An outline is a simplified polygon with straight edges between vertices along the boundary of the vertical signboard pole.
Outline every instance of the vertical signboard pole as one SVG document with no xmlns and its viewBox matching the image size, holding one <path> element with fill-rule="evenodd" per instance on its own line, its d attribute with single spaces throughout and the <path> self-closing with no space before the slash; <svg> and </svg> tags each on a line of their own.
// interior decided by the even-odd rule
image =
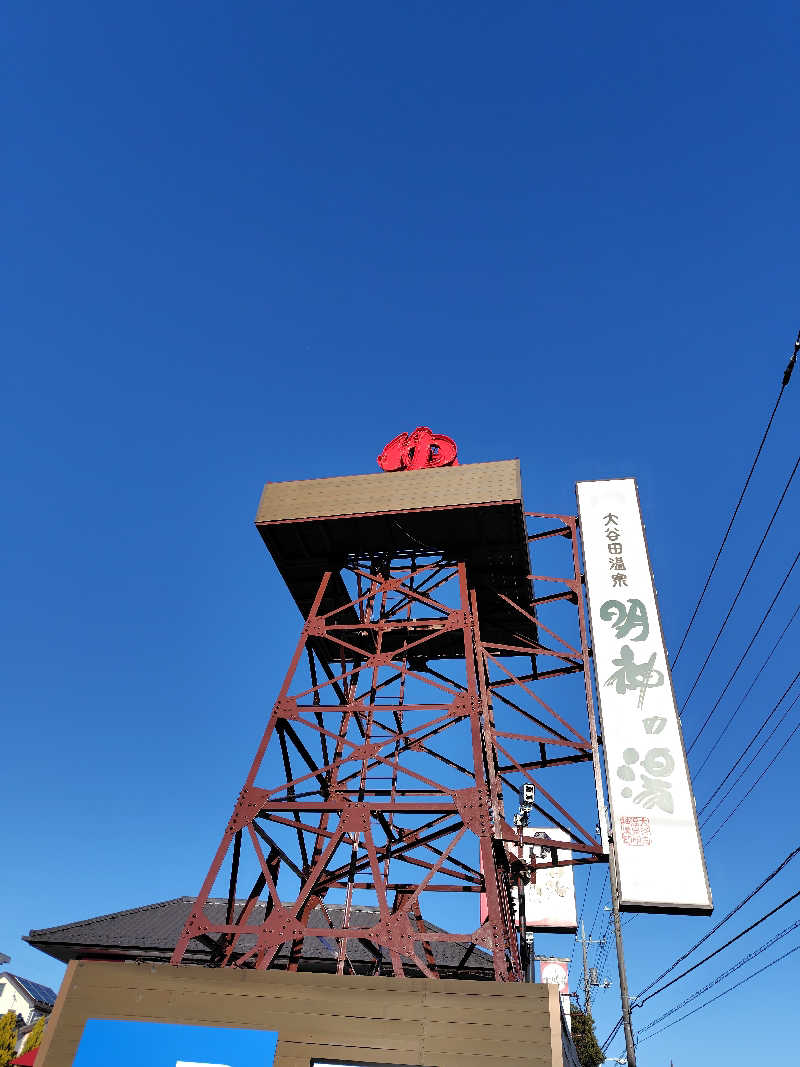
<svg viewBox="0 0 800 1067">
<path fill-rule="evenodd" d="M 532 951 L 528 941 L 528 934 L 526 916 L 526 887 L 521 870 L 517 875 L 517 894 L 519 913 L 520 956 L 524 977 L 524 981 L 529 982 L 533 981 L 531 974 Z"/>
<path fill-rule="evenodd" d="M 631 1009 L 625 964 L 624 951 L 619 908 L 619 891 L 616 873 L 616 854 L 614 841 L 612 832 L 609 841 L 609 873 L 611 893 L 611 904 L 617 956 L 623 1024 L 625 1036 L 627 1061 L 628 1067 L 636 1067 L 636 1059 L 631 1018 Z"/>
</svg>

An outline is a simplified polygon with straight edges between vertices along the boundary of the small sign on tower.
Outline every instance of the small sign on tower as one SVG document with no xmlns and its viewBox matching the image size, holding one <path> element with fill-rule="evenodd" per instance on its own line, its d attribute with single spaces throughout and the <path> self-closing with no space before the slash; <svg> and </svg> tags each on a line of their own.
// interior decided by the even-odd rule
<svg viewBox="0 0 800 1067">
<path fill-rule="evenodd" d="M 410 434 L 400 433 L 385 446 L 377 461 L 382 470 L 389 472 L 458 465 L 457 447 L 453 439 L 446 435 L 433 433 L 428 427 L 419 426 Z"/>
</svg>

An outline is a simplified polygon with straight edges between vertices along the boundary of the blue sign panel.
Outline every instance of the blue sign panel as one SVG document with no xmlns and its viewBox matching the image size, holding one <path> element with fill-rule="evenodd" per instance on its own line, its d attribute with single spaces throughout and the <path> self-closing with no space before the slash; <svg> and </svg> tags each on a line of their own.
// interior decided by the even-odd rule
<svg viewBox="0 0 800 1067">
<path fill-rule="evenodd" d="M 278 1032 L 148 1022 L 88 1019 L 72 1067 L 188 1067 L 272 1067 L 278 1039 Z"/>
</svg>

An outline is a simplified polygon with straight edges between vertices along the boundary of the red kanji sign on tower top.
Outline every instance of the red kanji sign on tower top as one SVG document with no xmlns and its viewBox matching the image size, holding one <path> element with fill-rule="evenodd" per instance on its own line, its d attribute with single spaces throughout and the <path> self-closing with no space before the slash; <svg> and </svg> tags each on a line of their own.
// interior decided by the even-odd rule
<svg viewBox="0 0 800 1067">
<path fill-rule="evenodd" d="M 451 437 L 441 434 L 435 434 L 427 427 L 419 426 L 411 434 L 403 433 L 398 435 L 387 444 L 378 458 L 378 465 L 386 472 L 458 465 L 457 446 Z"/>
</svg>

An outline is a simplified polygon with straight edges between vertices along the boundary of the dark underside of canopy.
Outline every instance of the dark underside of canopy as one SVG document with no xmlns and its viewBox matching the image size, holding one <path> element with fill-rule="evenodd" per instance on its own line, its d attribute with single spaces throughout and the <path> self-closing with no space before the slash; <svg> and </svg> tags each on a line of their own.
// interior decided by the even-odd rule
<svg viewBox="0 0 800 1067">
<path fill-rule="evenodd" d="M 508 603 L 508 599 L 533 616 L 533 594 L 518 461 L 514 460 L 434 469 L 266 484 L 255 523 L 303 617 L 308 615 L 325 571 L 332 572 L 320 609 L 325 614 L 352 600 L 340 572 L 352 563 L 380 565 L 382 559 L 406 560 L 418 564 L 436 557 L 465 564 L 468 583 L 475 590 L 482 639 L 486 642 L 535 644 L 537 626 Z M 457 632 L 447 632 L 426 643 L 425 658 L 463 658 L 463 637 Z M 336 614 L 336 622 L 350 624 L 359 622 L 354 607 Z M 384 652 L 402 647 L 402 633 L 384 637 Z"/>
</svg>

